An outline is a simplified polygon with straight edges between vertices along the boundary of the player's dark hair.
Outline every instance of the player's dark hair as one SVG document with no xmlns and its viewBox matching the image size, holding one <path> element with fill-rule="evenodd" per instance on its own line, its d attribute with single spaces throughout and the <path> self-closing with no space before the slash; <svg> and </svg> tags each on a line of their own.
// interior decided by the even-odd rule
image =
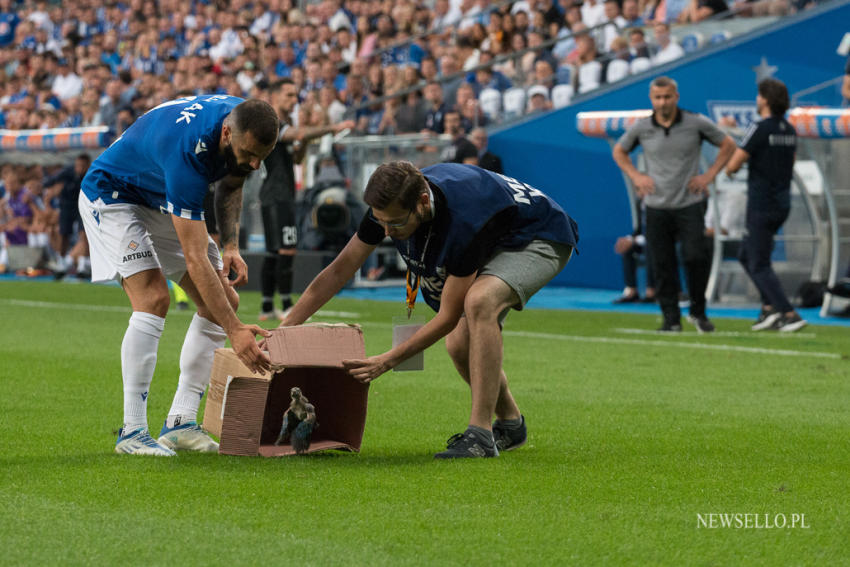
<svg viewBox="0 0 850 567">
<path fill-rule="evenodd" d="M 412 163 L 405 161 L 396 161 L 380 165 L 371 176 L 364 191 L 364 201 L 371 207 L 375 209 L 385 209 L 395 202 L 406 209 L 411 210 L 415 207 L 419 197 L 427 188 L 427 182 L 421 172 Z"/>
<path fill-rule="evenodd" d="M 239 133 L 251 132 L 257 141 L 263 145 L 272 145 L 277 139 L 280 127 L 278 117 L 273 107 L 264 101 L 256 99 L 249 99 L 236 106 L 229 116 L 232 128 Z"/>
<path fill-rule="evenodd" d="M 288 77 L 284 77 L 274 82 L 269 85 L 269 91 L 274 93 L 280 91 L 283 86 L 288 84 L 295 85 L 294 81 Z"/>
<path fill-rule="evenodd" d="M 767 78 L 758 83 L 758 92 L 766 101 L 773 116 L 784 116 L 790 105 L 789 96 L 786 85 L 783 82 L 773 78 Z"/>
</svg>

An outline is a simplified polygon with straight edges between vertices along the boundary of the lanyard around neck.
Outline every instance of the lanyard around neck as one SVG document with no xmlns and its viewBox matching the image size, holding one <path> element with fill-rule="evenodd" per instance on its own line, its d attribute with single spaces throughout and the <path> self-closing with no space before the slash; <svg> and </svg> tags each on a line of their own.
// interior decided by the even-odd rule
<svg viewBox="0 0 850 567">
<path fill-rule="evenodd" d="M 414 309 L 420 283 L 421 274 L 417 273 L 413 273 L 410 267 L 410 263 L 408 263 L 406 278 L 406 294 L 407 316 L 409 320 Z M 427 249 L 429 243 L 432 235 L 433 223 L 429 229 L 421 255 L 420 265 L 424 271 L 424 262 Z M 407 244 L 408 252 L 408 257 L 410 259 L 409 240 Z"/>
</svg>

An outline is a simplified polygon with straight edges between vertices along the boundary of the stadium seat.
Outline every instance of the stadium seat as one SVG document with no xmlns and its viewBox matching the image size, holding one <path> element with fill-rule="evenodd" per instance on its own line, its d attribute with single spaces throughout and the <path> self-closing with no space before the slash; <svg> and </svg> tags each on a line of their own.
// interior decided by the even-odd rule
<svg viewBox="0 0 850 567">
<path fill-rule="evenodd" d="M 552 89 L 552 102 L 555 109 L 568 106 L 574 93 L 573 85 L 565 84 L 557 85 Z"/>
<path fill-rule="evenodd" d="M 724 30 L 713 33 L 709 39 L 709 45 L 715 45 L 726 41 L 730 39 L 732 35 L 728 30 Z"/>
<path fill-rule="evenodd" d="M 524 89 L 520 87 L 513 87 L 503 92 L 503 107 L 506 118 L 512 118 L 524 114 L 526 98 L 526 94 Z"/>
<path fill-rule="evenodd" d="M 650 59 L 646 57 L 637 57 L 630 62 L 630 68 L 631 74 L 637 74 L 641 73 L 650 69 L 652 65 Z"/>
<path fill-rule="evenodd" d="M 602 67 L 600 62 L 595 60 L 584 64 L 579 67 L 579 93 L 584 93 L 599 87 L 602 78 L 601 73 Z"/>
<path fill-rule="evenodd" d="M 691 32 L 683 35 L 679 42 L 686 54 L 699 50 L 702 46 L 704 42 L 704 36 L 698 32 Z"/>
<path fill-rule="evenodd" d="M 606 83 L 612 83 L 618 81 L 629 75 L 630 70 L 630 66 L 627 61 L 620 59 L 615 59 L 610 61 L 607 67 L 606 76 Z"/>
<path fill-rule="evenodd" d="M 497 121 L 501 118 L 502 102 L 502 95 L 496 88 L 484 88 L 479 95 L 479 100 L 482 110 L 488 119 Z"/>
</svg>

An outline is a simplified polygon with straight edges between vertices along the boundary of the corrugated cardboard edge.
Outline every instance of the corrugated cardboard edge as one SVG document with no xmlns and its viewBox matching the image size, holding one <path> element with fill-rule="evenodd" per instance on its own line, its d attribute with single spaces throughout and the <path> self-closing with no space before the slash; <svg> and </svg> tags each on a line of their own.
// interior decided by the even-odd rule
<svg viewBox="0 0 850 567">
<path fill-rule="evenodd" d="M 253 456 L 257 455 L 260 446 L 264 413 L 269 386 L 269 381 L 262 378 L 244 377 L 233 377 L 228 388 L 228 403 L 224 405 L 219 450 L 221 454 Z"/>
<path fill-rule="evenodd" d="M 266 343 L 272 364 L 285 367 L 324 367 L 343 368 L 342 359 L 365 359 L 365 347 L 362 331 L 358 325 L 338 324 L 310 324 L 288 327 L 279 327 L 273 330 Z"/>
<path fill-rule="evenodd" d="M 215 351 L 212 372 L 204 412 L 203 428 L 210 433 L 218 437 L 221 436 L 224 415 L 225 399 L 227 395 L 229 385 L 234 377 L 251 377 L 271 381 L 272 373 L 253 373 L 241 362 L 236 354 L 229 348 L 220 348 Z"/>
</svg>

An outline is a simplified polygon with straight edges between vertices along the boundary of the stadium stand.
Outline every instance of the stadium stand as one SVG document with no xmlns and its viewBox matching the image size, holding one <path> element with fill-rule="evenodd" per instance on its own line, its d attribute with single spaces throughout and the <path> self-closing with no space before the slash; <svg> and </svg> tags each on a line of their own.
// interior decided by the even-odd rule
<svg viewBox="0 0 850 567">
<path fill-rule="evenodd" d="M 552 90 L 552 101 L 555 109 L 568 106 L 574 94 L 574 90 L 571 84 L 563 84 L 561 85 L 556 85 Z"/>
<path fill-rule="evenodd" d="M 466 129 L 520 119 L 526 111 L 526 88 L 543 83 L 549 91 L 551 103 L 543 108 L 561 108 L 607 84 L 652 69 L 654 22 L 668 21 L 685 50 L 694 53 L 749 29 L 774 22 L 782 13 L 805 8 L 800 2 L 769 1 L 762 10 L 745 2 L 695 23 L 675 23 L 672 13 L 655 13 L 656 3 L 639 3 L 639 14 L 593 14 L 564 2 L 449 2 L 448 13 L 437 13 L 429 1 L 372 2 L 353 0 L 258 0 L 253 2 L 213 0 L 127 0 L 122 2 L 2 0 L 0 14 L 5 27 L 0 34 L 0 126 L 6 140 L 9 132 L 32 130 L 49 134 L 41 138 L 27 136 L 28 143 L 59 139 L 54 129 L 101 127 L 117 136 L 140 114 L 162 102 L 180 96 L 217 93 L 264 98 L 269 83 L 291 76 L 299 91 L 298 122 L 317 126 L 349 118 L 356 119 L 359 133 L 404 134 L 402 127 L 386 128 L 385 112 L 401 113 L 410 120 L 399 121 L 411 129 L 424 116 L 422 90 L 428 81 L 439 81 L 450 104 L 466 82 L 472 86 L 473 96 L 461 109 Z M 4 167 L 14 167 L 45 212 L 35 224 L 41 235 L 56 232 L 49 197 L 39 182 L 70 163 L 73 153 L 40 164 L 5 145 L 0 155 Z M 626 53 L 607 52 L 636 27 L 644 30 L 648 45 Z M 386 102 L 399 97 L 405 104 Z"/>
</svg>

